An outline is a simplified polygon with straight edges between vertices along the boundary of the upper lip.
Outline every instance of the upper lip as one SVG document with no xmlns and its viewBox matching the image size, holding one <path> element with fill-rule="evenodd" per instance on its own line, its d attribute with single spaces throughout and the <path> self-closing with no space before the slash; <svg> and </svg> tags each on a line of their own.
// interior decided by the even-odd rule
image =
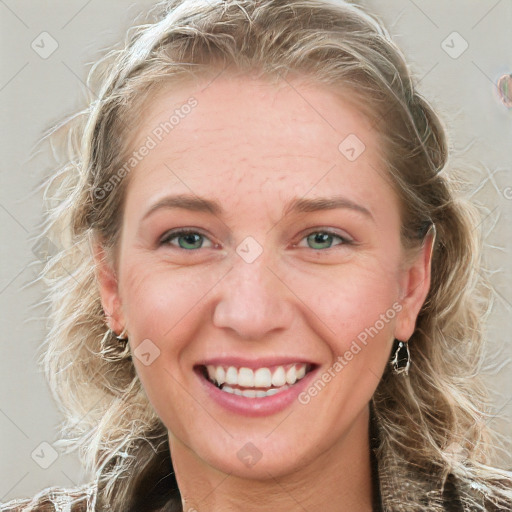
<svg viewBox="0 0 512 512">
<path fill-rule="evenodd" d="M 283 366 L 295 363 L 304 363 L 312 366 L 316 366 L 318 365 L 309 359 L 298 356 L 282 356 L 278 357 L 274 356 L 266 357 L 261 357 L 250 359 L 243 357 L 229 356 L 231 357 L 214 357 L 206 359 L 197 363 L 195 366 L 219 366 L 228 367 L 232 366 L 238 368 L 244 367 L 254 369 L 265 367 Z"/>
</svg>

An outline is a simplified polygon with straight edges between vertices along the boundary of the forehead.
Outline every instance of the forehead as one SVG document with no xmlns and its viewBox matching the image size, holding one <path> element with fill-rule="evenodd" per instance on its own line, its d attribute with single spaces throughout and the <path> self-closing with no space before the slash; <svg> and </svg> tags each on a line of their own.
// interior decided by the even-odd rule
<svg viewBox="0 0 512 512">
<path fill-rule="evenodd" d="M 212 80 L 162 89 L 146 104 L 131 150 L 136 151 L 146 145 L 152 147 L 137 164 L 130 177 L 129 195 L 140 198 L 183 192 L 216 197 L 223 202 L 250 193 L 259 193 L 276 196 L 324 196 L 328 193 L 349 191 L 353 199 L 383 200 L 382 194 L 392 194 L 383 167 L 378 137 L 370 122 L 343 91 L 336 91 L 324 85 L 303 80 L 284 80 L 274 83 L 248 77 L 221 77 Z"/>
</svg>

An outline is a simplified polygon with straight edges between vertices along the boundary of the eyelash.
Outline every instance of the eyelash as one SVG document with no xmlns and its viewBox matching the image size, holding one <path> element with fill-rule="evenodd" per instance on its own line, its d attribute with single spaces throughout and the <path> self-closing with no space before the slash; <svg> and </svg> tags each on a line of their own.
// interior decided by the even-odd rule
<svg viewBox="0 0 512 512">
<path fill-rule="evenodd" d="M 347 237 L 341 235 L 329 229 L 317 228 L 310 231 L 304 235 L 301 239 L 301 241 L 305 239 L 314 234 L 320 234 L 318 233 L 329 235 L 342 241 L 341 243 L 324 249 L 319 249 L 309 248 L 315 251 L 321 252 L 325 252 L 334 249 L 339 246 L 355 245 L 355 241 Z"/>
<path fill-rule="evenodd" d="M 190 234 L 197 234 L 205 238 L 208 238 L 196 229 L 179 229 L 174 231 L 170 231 L 164 234 L 160 239 L 159 245 L 172 245 L 168 242 L 172 239 L 177 238 Z M 187 251 L 187 250 L 180 247 L 175 247 L 182 250 Z M 194 250 L 188 250 L 189 252 Z"/>
<path fill-rule="evenodd" d="M 335 232 L 328 229 L 318 229 L 318 228 L 309 232 L 302 237 L 301 240 L 305 239 L 314 234 L 320 233 L 329 235 L 339 239 L 342 243 L 323 249 L 319 249 L 309 248 L 315 251 L 326 252 L 338 246 L 351 245 L 356 244 L 353 240 L 340 235 Z M 170 231 L 164 234 L 160 239 L 159 244 L 160 246 L 167 245 L 173 245 L 169 242 L 176 238 L 190 234 L 197 234 L 205 238 L 209 238 L 198 230 L 194 229 L 179 229 L 174 231 Z M 203 248 L 193 249 L 186 249 L 179 247 L 175 247 L 178 249 L 189 252 L 193 252 Z"/>
</svg>

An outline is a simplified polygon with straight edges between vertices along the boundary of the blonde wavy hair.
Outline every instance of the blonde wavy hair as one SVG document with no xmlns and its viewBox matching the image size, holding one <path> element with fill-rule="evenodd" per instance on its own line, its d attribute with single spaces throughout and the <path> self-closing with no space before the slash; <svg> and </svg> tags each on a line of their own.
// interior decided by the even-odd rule
<svg viewBox="0 0 512 512">
<path fill-rule="evenodd" d="M 492 467 L 497 441 L 488 424 L 491 404 L 480 377 L 485 355 L 481 323 L 490 307 L 478 271 L 480 259 L 476 209 L 457 197 L 459 184 L 447 166 L 448 153 L 445 132 L 438 116 L 416 89 L 404 57 L 380 23 L 362 8 L 341 0 L 170 0 L 158 3 L 150 13 L 151 22 L 131 28 L 123 45 L 107 52 L 91 69 L 86 83 L 91 92 L 87 107 L 46 132 L 43 140 L 49 139 L 58 164 L 43 186 L 48 214 L 40 236 L 53 248 L 40 277 L 47 283 L 51 325 L 40 357 L 50 388 L 65 418 L 61 426 L 62 438 L 56 444 L 69 452 L 78 451 L 85 468 L 95 476 L 98 491 L 97 504 L 118 512 L 156 485 L 179 494 L 168 457 L 168 431 L 151 406 L 132 363 L 129 345 L 122 346 L 106 333 L 106 314 L 101 305 L 91 244 L 99 239 L 115 266 L 124 194 L 131 174 L 119 179 L 119 172 L 128 157 L 139 114 L 156 90 L 199 78 L 214 78 L 220 73 L 258 73 L 259 78 L 280 81 L 294 73 L 330 86 L 353 99 L 373 122 L 383 142 L 386 158 L 383 164 L 401 201 L 404 245 L 416 248 L 431 221 L 437 226 L 437 236 L 432 265 L 432 284 L 409 345 L 413 364 L 408 378 L 396 378 L 387 368 L 371 402 L 383 431 L 383 443 L 398 465 L 447 476 L 448 472 L 480 489 L 495 503 L 512 499 L 509 472 Z M 117 183 L 108 194 L 97 193 L 113 180 Z M 472 510 L 484 510 L 477 503 Z"/>
</svg>

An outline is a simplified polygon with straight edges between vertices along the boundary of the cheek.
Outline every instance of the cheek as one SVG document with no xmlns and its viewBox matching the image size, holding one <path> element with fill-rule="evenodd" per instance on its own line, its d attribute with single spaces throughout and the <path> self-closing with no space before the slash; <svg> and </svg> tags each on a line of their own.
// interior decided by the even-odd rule
<svg viewBox="0 0 512 512">
<path fill-rule="evenodd" d="M 390 270 L 396 267 L 391 264 L 383 266 L 369 258 L 346 266 L 327 267 L 313 273 L 307 273 L 297 270 L 290 272 L 287 282 L 292 282 L 297 295 L 304 304 L 303 311 L 310 319 L 310 323 L 319 326 L 321 336 L 332 340 L 331 344 L 337 353 L 344 351 L 346 346 L 359 335 L 376 324 L 384 337 L 388 336 L 394 325 L 399 289 L 396 271 Z M 383 314 L 386 318 L 384 326 L 380 320 Z"/>
<path fill-rule="evenodd" d="M 161 262 L 141 261 L 130 262 L 125 266 L 126 276 L 121 292 L 123 299 L 123 310 L 130 323 L 130 332 L 135 339 L 141 340 L 147 338 L 158 340 L 171 339 L 176 340 L 177 344 L 185 331 L 190 337 L 191 321 L 195 310 L 200 310 L 201 302 L 207 295 L 208 291 L 214 284 L 215 280 L 211 273 L 184 268 L 170 268 L 170 265 Z"/>
<path fill-rule="evenodd" d="M 301 403 L 314 408 L 313 415 L 318 424 L 326 425 L 329 431 L 340 434 L 346 426 L 339 418 L 354 418 L 374 393 L 389 358 L 397 312 L 400 306 L 396 301 L 398 294 L 398 286 L 391 273 L 382 271 L 378 265 L 352 265 L 344 269 L 331 270 L 328 277 L 296 277 L 296 282 L 301 284 L 301 297 L 308 297 L 304 302 L 308 307 L 303 308 L 303 315 L 306 319 L 309 331 L 313 330 L 322 343 L 329 351 L 329 356 L 324 358 L 324 365 L 317 378 L 300 397 Z"/>
<path fill-rule="evenodd" d="M 364 337 L 363 333 L 370 331 L 377 337 L 375 329 L 385 337 L 393 329 L 395 312 L 393 305 L 397 300 L 398 289 L 395 282 L 368 270 L 360 275 L 355 271 L 345 282 L 344 290 L 340 293 L 339 302 L 341 311 L 339 312 L 338 319 L 339 330 L 351 339 Z M 381 318 L 387 318 L 386 323 L 382 323 Z"/>
<path fill-rule="evenodd" d="M 209 290 L 214 286 L 216 279 L 207 272 L 190 269 L 172 269 L 160 262 L 138 261 L 134 259 L 124 266 L 126 278 L 123 283 L 123 310 L 129 321 L 130 345 L 137 374 L 154 409 L 158 415 L 165 423 L 184 435 L 180 418 L 197 415 L 193 401 L 185 390 L 190 377 L 191 358 L 190 353 L 191 341 L 198 336 L 198 332 L 204 324 L 204 312 L 201 301 L 206 298 Z M 144 362 L 144 352 L 149 353 L 149 365 Z"/>
</svg>

